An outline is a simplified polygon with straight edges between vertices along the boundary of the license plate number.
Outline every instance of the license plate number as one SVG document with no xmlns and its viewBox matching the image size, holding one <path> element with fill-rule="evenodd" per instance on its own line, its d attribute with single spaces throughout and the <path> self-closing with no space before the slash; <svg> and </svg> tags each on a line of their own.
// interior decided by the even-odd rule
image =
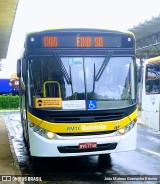
<svg viewBox="0 0 160 184">
<path fill-rule="evenodd" d="M 85 143 L 80 143 L 79 145 L 79 149 L 87 149 L 96 148 L 97 147 L 97 143 L 95 142 L 87 142 Z"/>
</svg>

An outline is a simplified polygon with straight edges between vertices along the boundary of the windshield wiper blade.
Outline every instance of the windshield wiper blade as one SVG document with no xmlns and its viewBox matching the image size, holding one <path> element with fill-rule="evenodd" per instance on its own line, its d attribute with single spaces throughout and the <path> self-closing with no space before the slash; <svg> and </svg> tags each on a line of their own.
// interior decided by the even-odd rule
<svg viewBox="0 0 160 184">
<path fill-rule="evenodd" d="M 93 84 L 93 92 L 92 92 L 94 95 L 95 85 L 95 73 L 96 71 L 95 66 L 95 62 L 94 65 L 94 71 Z"/>
<path fill-rule="evenodd" d="M 96 76 L 95 77 L 95 81 L 98 81 L 100 78 L 105 69 L 108 64 L 109 61 L 111 57 L 113 52 L 109 52 L 109 53 L 106 57 L 101 66 Z"/>
<path fill-rule="evenodd" d="M 71 66 L 69 66 L 70 78 L 71 83 L 69 84 L 71 84 L 71 88 L 72 94 L 73 96 L 73 88 L 72 81 L 72 77 Z"/>
<path fill-rule="evenodd" d="M 62 61 L 61 60 L 61 59 L 57 53 L 55 52 L 54 51 L 54 55 L 59 63 L 61 67 L 62 73 L 64 77 L 66 80 L 67 84 L 72 84 L 71 79 Z"/>
</svg>

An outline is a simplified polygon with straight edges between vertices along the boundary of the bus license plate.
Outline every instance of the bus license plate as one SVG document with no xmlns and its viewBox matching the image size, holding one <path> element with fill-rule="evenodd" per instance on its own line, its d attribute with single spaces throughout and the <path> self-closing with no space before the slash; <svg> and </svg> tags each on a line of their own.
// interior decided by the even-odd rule
<svg viewBox="0 0 160 184">
<path fill-rule="evenodd" d="M 79 149 L 86 149 L 97 148 L 97 143 L 95 142 L 88 142 L 84 143 L 80 143 L 79 145 Z"/>
</svg>

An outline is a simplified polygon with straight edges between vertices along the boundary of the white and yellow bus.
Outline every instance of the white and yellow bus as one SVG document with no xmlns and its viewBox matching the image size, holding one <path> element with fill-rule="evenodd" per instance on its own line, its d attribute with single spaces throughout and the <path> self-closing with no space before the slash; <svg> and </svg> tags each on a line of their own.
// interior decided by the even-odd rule
<svg viewBox="0 0 160 184">
<path fill-rule="evenodd" d="M 147 60 L 146 60 L 144 64 L 143 81 L 142 100 L 142 124 L 144 124 L 156 130 L 160 130 L 160 88 L 160 56 L 158 57 L 151 58 Z"/>
<path fill-rule="evenodd" d="M 136 148 L 137 115 L 136 96 L 136 72 L 135 49 L 135 37 L 131 32 L 125 32 L 95 29 L 60 29 L 31 33 L 26 36 L 24 52 L 23 57 L 17 61 L 17 72 L 20 79 L 20 103 L 21 115 L 24 137 L 28 145 L 32 157 L 65 157 L 91 155 L 103 155 L 118 152 L 132 150 Z"/>
</svg>

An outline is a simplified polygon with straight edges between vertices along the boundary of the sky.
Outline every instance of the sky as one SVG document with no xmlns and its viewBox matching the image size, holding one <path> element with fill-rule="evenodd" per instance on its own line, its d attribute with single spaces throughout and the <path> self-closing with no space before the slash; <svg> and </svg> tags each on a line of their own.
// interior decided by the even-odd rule
<svg viewBox="0 0 160 184">
<path fill-rule="evenodd" d="M 36 31 L 60 28 L 97 28 L 119 30 L 127 30 L 132 27 L 151 19 L 152 17 L 156 17 L 160 15 L 160 0 L 19 0 L 17 11 L 8 50 L 7 58 L 2 61 L 2 71 L 0 71 L 0 78 L 10 78 L 11 75 L 16 72 L 16 64 L 17 60 L 20 56 L 24 43 L 26 33 Z"/>
</svg>

